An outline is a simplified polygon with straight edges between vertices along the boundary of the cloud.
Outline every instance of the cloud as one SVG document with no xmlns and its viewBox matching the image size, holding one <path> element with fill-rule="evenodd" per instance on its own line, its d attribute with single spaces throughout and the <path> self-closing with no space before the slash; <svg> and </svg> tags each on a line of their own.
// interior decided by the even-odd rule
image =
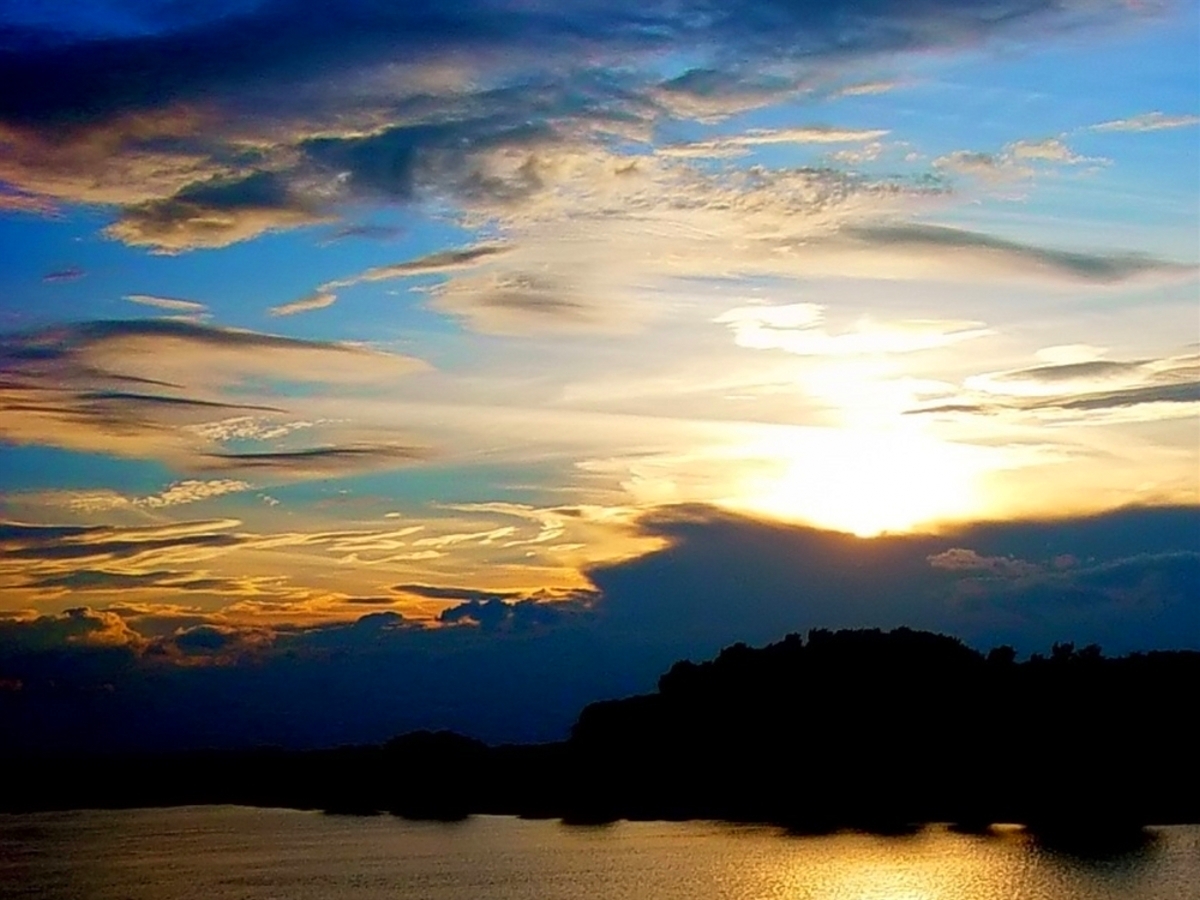
<svg viewBox="0 0 1200 900">
<path fill-rule="evenodd" d="M 1056 347 L 1039 354 L 1076 360 L 969 376 L 963 381 L 964 392 L 948 401 L 944 397 L 926 406 L 910 409 L 907 413 L 949 416 L 996 416 L 1001 414 L 1038 423 L 1096 425 L 1189 418 L 1200 412 L 1200 358 L 1190 354 L 1152 359 L 1118 360 L 1100 358 L 1103 351 L 1089 347 Z"/>
<path fill-rule="evenodd" d="M 269 473 L 274 477 L 282 475 L 295 478 L 316 478 L 340 476 L 398 464 L 423 461 L 429 458 L 429 452 L 425 448 L 396 445 L 360 445 L 356 446 L 313 447 L 297 450 L 270 452 L 230 452 L 210 455 L 198 463 L 202 468 L 221 469 L 251 473 Z"/>
<path fill-rule="evenodd" d="M 456 274 L 428 290 L 432 308 L 462 318 L 473 330 L 498 334 L 577 333 L 628 333 L 645 327 L 663 312 L 661 301 L 689 278 L 769 275 L 794 278 L 823 273 L 827 241 L 839 226 L 895 211 L 928 188 L 912 183 L 868 179 L 816 168 L 704 172 L 684 160 L 601 151 L 578 146 L 566 150 L 551 145 L 481 157 L 478 181 L 489 188 L 466 201 L 469 208 L 501 228 L 511 249 L 478 269 Z"/>
<path fill-rule="evenodd" d="M 839 88 L 836 93 L 839 96 L 860 96 L 882 94 L 899 88 L 902 84 L 900 81 L 874 81 L 852 84 Z"/>
<path fill-rule="evenodd" d="M 58 211 L 53 201 L 44 197 L 14 189 L 6 185 L 0 185 L 0 210 L 7 212 L 19 212 L 37 214 L 48 217 L 56 215 Z"/>
<path fill-rule="evenodd" d="M 1105 122 L 1090 126 L 1090 130 L 1100 132 L 1138 132 L 1153 131 L 1193 126 L 1200 123 L 1200 116 L 1190 114 L 1178 115 L 1169 115 L 1155 111 L 1122 119 Z"/>
<path fill-rule="evenodd" d="M 506 253 L 508 248 L 501 245 L 483 244 L 461 249 L 439 251 L 405 262 L 371 268 L 357 275 L 324 283 L 311 295 L 294 302 L 274 307 L 268 311 L 274 316 L 285 316 L 327 307 L 336 302 L 338 298 L 336 291 L 359 284 L 464 270 L 476 267 L 490 258 Z"/>
<path fill-rule="evenodd" d="M 110 572 L 92 569 L 79 569 L 68 573 L 46 576 L 28 583 L 29 587 L 36 589 L 61 588 L 76 592 L 98 589 L 103 590 L 125 590 L 161 586 L 165 578 L 169 582 L 174 574 L 168 571 L 156 571 L 137 573 Z"/>
<path fill-rule="evenodd" d="M 1008 146 L 1007 151 L 1014 160 L 1029 160 L 1070 165 L 1076 165 L 1087 162 L 1096 162 L 1096 160 L 1081 156 L 1073 151 L 1059 138 L 1051 138 L 1038 141 L 1018 141 Z"/>
<path fill-rule="evenodd" d="M 687 157 L 723 157 L 741 155 L 750 152 L 752 147 L 783 144 L 832 144 L 865 142 L 875 140 L 888 134 L 887 130 L 877 129 L 871 130 L 838 128 L 823 126 L 810 126 L 775 130 L 751 129 L 740 134 L 703 141 L 668 145 L 656 151 L 661 155 Z"/>
<path fill-rule="evenodd" d="M 240 524 L 237 520 L 210 520 L 140 528 L 89 527 L 66 531 L 53 528 L 40 528 L 10 524 L 0 531 L 0 542 L 11 560 L 28 560 L 46 562 L 69 560 L 91 560 L 95 562 L 109 562 L 134 559 L 148 560 L 160 551 L 172 552 L 184 548 L 222 548 L 236 545 L 240 539 L 226 532 Z"/>
<path fill-rule="evenodd" d="M 8 653 L 55 649 L 64 645 L 103 647 L 137 646 L 143 643 L 141 637 L 129 627 L 122 618 L 114 613 L 94 610 L 84 607 L 75 607 L 55 616 L 39 617 L 31 621 L 18 621 L 0 619 L 0 649 Z"/>
<path fill-rule="evenodd" d="M 350 225 L 339 228 L 322 241 L 322 245 L 329 245 L 346 239 L 363 239 L 384 241 L 400 237 L 406 233 L 404 229 L 399 227 L 367 224 Z"/>
<path fill-rule="evenodd" d="M 208 623 L 179 628 L 172 636 L 159 639 L 148 646 L 145 653 L 160 656 L 174 657 L 185 663 L 200 661 L 211 664 L 215 663 L 228 665 L 243 659 L 257 659 L 276 639 L 276 634 L 268 630 L 225 626 Z"/>
<path fill-rule="evenodd" d="M 417 584 L 399 584 L 394 587 L 395 591 L 432 599 L 483 603 L 495 601 L 515 600 L 521 596 L 519 592 L 506 591 L 500 592 L 458 587 Z"/>
<path fill-rule="evenodd" d="M 309 341 L 170 320 L 140 320 L 81 323 L 4 336 L 0 343 L 0 436 L 14 443 L 39 444 L 142 458 L 158 456 L 196 470 L 213 467 L 211 441 L 234 438 L 236 429 L 212 430 L 214 413 L 236 411 L 268 414 L 275 424 L 257 426 L 259 439 L 281 437 L 301 427 L 282 419 L 282 410 L 273 404 L 247 402 L 247 393 L 256 390 L 270 401 L 287 394 L 280 386 L 319 383 L 336 390 L 359 390 L 382 385 L 426 368 L 419 360 L 355 345 Z"/>
<path fill-rule="evenodd" d="M 153 106 L 166 96 L 196 100 L 262 81 L 275 88 L 287 84 L 299 95 L 313 68 L 336 61 L 347 70 L 411 61 L 428 66 L 457 58 L 490 61 L 499 53 L 514 54 L 524 65 L 576 63 L 585 50 L 602 58 L 628 56 L 635 64 L 650 51 L 715 48 L 715 56 L 752 53 L 763 59 L 805 58 L 951 45 L 977 40 L 989 34 L 1068 25 L 1072 16 L 1085 19 L 1128 12 L 1122 5 L 1028 3 L 1002 11 L 939 2 L 919 9 L 901 4 L 882 4 L 862 16 L 853 32 L 841 24 L 856 8 L 839 1 L 823 7 L 727 2 L 709 5 L 623 2 L 552 10 L 536 4 L 479 2 L 452 11 L 424 2 L 399 8 L 356 1 L 319 18 L 311 0 L 285 0 L 227 16 L 200 20 L 189 27 L 124 36 L 94 43 L 28 42 L 2 68 L 7 82 L 20 75 L 26 89 L 0 103 L 0 113 L 17 120 L 103 114 L 111 110 Z"/>
<path fill-rule="evenodd" d="M 1001 577 L 1019 577 L 1031 575 L 1041 572 L 1041 567 L 1024 561 L 1004 556 L 982 556 L 972 549 L 952 548 L 928 557 L 929 564 L 934 568 L 957 572 L 975 572 L 989 574 Z"/>
<path fill-rule="evenodd" d="M 161 385 L 196 383 L 202 373 L 207 373 L 209 385 L 234 385 L 256 376 L 302 382 L 358 384 L 411 373 L 424 367 L 422 363 L 409 357 L 383 353 L 355 345 L 302 340 L 255 332 L 206 326 L 190 322 L 163 320 L 114 320 L 83 323 L 4 337 L 0 342 L 0 365 L 15 375 L 28 375 L 51 366 L 58 378 L 79 369 L 109 377 Z"/>
<path fill-rule="evenodd" d="M 982 181 L 999 183 L 1031 179 L 1048 166 L 1102 165 L 1109 163 L 1106 159 L 1081 155 L 1072 150 L 1060 136 L 1038 140 L 1020 140 L 1007 144 L 997 153 L 957 150 L 936 158 L 933 163 L 935 169 L 976 178 Z"/>
<path fill-rule="evenodd" d="M 1187 582 L 1200 571 L 1193 538 L 1199 525 L 1197 508 L 1129 509 L 1090 517 L 966 526 L 943 534 L 884 537 L 867 540 L 805 528 L 761 522 L 696 507 L 660 511 L 644 519 L 646 529 L 671 541 L 665 550 L 591 571 L 593 581 L 603 594 L 602 610 L 610 627 L 684 637 L 717 648 L 733 634 L 756 643 L 810 627 L 891 627 L 905 624 L 952 633 L 979 645 L 1008 641 L 1028 650 L 1064 639 L 1100 643 L 1118 653 L 1141 647 L 1193 646 L 1200 631 L 1200 607 Z"/>
<path fill-rule="evenodd" d="M 52 271 L 47 273 L 42 276 L 42 281 L 46 283 L 58 283 L 74 281 L 84 277 L 87 274 L 81 268 L 72 266 L 67 268 Z"/>
<path fill-rule="evenodd" d="M 454 274 L 428 290 L 432 309 L 462 318 L 473 330 L 498 334 L 581 333 L 630 333 L 653 323 L 674 294 L 691 289 L 687 279 L 766 277 L 780 279 L 840 278 L 929 279 L 970 283 L 991 280 L 1116 284 L 1134 280 L 1155 281 L 1178 280 L 1194 273 L 1194 268 L 1136 254 L 1073 252 L 1035 246 L 960 229 L 902 221 L 907 207 L 939 199 L 946 188 L 936 182 L 868 177 L 818 168 L 703 170 L 682 159 L 551 147 L 480 157 L 480 181 L 493 188 L 464 202 L 503 233 L 511 250 L 477 269 Z M 511 201 L 498 186 L 521 199 Z"/>
<path fill-rule="evenodd" d="M 1023 396 L 1077 393 L 1113 385 L 1121 385 L 1140 380 L 1145 372 L 1146 360 L 1122 361 L 1097 359 L 1081 362 L 1038 366 L 973 376 L 967 380 L 967 386 L 989 393 Z"/>
<path fill-rule="evenodd" d="M 465 197 L 495 188 L 476 178 L 479 155 L 528 145 L 530 137 L 552 134 L 596 142 L 612 135 L 650 134 L 658 124 L 675 116 L 714 118 L 828 84 L 845 84 L 847 63 L 934 48 L 972 47 L 992 37 L 1034 41 L 1059 30 L 1138 18 L 1118 0 L 1008 3 L 1000 10 L 936 0 L 919 8 L 888 1 L 865 11 L 848 0 L 827 4 L 669 2 L 580 4 L 555 9 L 538 3 L 483 0 L 450 10 L 425 1 L 400 5 L 351 0 L 333 12 L 308 0 L 279 1 L 100 40 L 16 26 L 0 71 L 4 83 L 23 85 L 0 100 L 0 178 L 23 196 L 66 202 L 110 204 L 120 212 L 108 235 L 162 252 L 227 245 L 268 231 L 331 221 L 352 202 L 383 197 L 402 202 Z M 840 88 L 860 93 L 882 89 L 880 82 Z M 680 58 L 692 66 L 678 73 Z"/>
<path fill-rule="evenodd" d="M 982 374 L 965 379 L 966 387 L 988 394 L 1019 397 L 1061 397 L 1111 393 L 1115 390 L 1151 388 L 1185 388 L 1196 379 L 1200 358 L 1192 354 L 1157 359 L 1123 360 L 1095 359 L 1046 365 Z"/>
<path fill-rule="evenodd" d="M 205 313 L 209 309 L 206 305 L 198 302 L 181 299 L 142 294 L 127 294 L 124 299 L 138 304 L 172 312 L 187 313 Z"/>
<path fill-rule="evenodd" d="M 993 334 L 979 322 L 927 320 L 877 323 L 865 318 L 856 322 L 851 330 L 840 334 L 831 334 L 821 327 L 825 309 L 815 304 L 801 303 L 782 306 L 751 306 L 732 309 L 717 317 L 714 322 L 728 325 L 734 333 L 736 344 L 753 349 L 777 349 L 800 355 L 825 356 L 908 353 L 948 346 L 959 342 Z"/>
<path fill-rule="evenodd" d="M 281 438 L 299 431 L 314 428 L 326 423 L 322 421 L 297 420 L 285 421 L 258 416 L 247 416 L 243 415 L 188 426 L 189 431 L 206 440 L 224 442 L 236 440 L 251 441 L 269 441 Z"/>
<path fill-rule="evenodd" d="M 371 268 L 360 274 L 347 279 L 328 282 L 322 288 L 339 289 L 363 283 L 373 282 L 473 268 L 484 260 L 504 254 L 509 248 L 502 245 L 482 244 L 467 248 L 439 251 L 406 262 Z"/>
<path fill-rule="evenodd" d="M 341 622 L 254 625 L 172 610 L 149 634 L 137 631 L 147 614 L 142 608 L 77 609 L 62 615 L 0 619 L 0 676 L 20 683 L 29 706 L 0 708 L 8 733 L 41 750 L 87 736 L 92 747 L 146 746 L 313 745 L 376 741 L 413 728 L 448 727 L 494 741 L 552 740 L 563 736 L 584 702 L 649 690 L 674 660 L 706 658 L 735 641 L 762 643 L 814 628 L 922 626 L 957 636 L 980 649 L 1008 642 L 1022 653 L 1045 652 L 1053 642 L 1100 643 L 1109 655 L 1137 650 L 1198 647 L 1200 612 L 1194 588 L 1200 569 L 1195 543 L 1200 514 L 1195 507 L 1132 508 L 1090 517 L 972 525 L 937 535 L 885 536 L 874 540 L 733 516 L 704 506 L 659 510 L 642 519 L 643 534 L 661 539 L 658 551 L 590 569 L 598 594 L 555 603 L 497 597 L 468 599 L 450 608 L 441 627 L 423 627 L 391 609 Z M 81 722 L 75 706 L 57 699 L 99 689 L 112 701 Z"/>
<path fill-rule="evenodd" d="M 207 182 L 190 185 L 168 199 L 154 200 L 126 207 L 118 221 L 104 229 L 107 235 L 130 245 L 150 247 L 154 252 L 171 253 L 198 248 L 218 248 L 249 239 L 271 230 L 292 228 L 329 221 L 331 216 L 320 211 L 313 201 L 284 184 L 273 173 L 257 173 L 235 181 L 216 176 Z"/>
<path fill-rule="evenodd" d="M 1185 416 L 1200 406 L 1200 380 L 1167 385 L 1156 385 L 1117 391 L 1095 393 L 1072 400 L 1065 400 L 1059 405 L 1061 409 L 1074 410 L 1111 409 L 1121 407 L 1164 404 L 1188 404 L 1190 408 L 1180 412 Z"/>
<path fill-rule="evenodd" d="M 198 480 L 190 479 L 173 483 L 157 494 L 130 497 L 111 490 L 84 490 L 44 492 L 37 494 L 37 502 L 45 505 L 64 506 L 75 511 L 86 513 L 95 513 L 126 509 L 157 509 L 202 501 L 251 489 L 250 485 L 243 481 L 226 479 Z"/>
<path fill-rule="evenodd" d="M 438 621 L 444 624 L 465 624 L 477 626 L 486 632 L 509 631 L 524 631 L 558 626 L 569 616 L 585 613 L 590 610 L 590 598 L 544 602 L 533 599 L 526 599 L 510 602 L 497 597 L 486 599 L 469 600 L 449 608 L 439 614 Z"/>
<path fill-rule="evenodd" d="M 1004 239 L 985 234 L 941 226 L 913 223 L 857 226 L 847 230 L 848 245 L 844 250 L 864 254 L 886 254 L 898 277 L 922 272 L 928 277 L 948 276 L 962 278 L 973 270 L 977 277 L 997 277 L 1065 280 L 1087 283 L 1118 283 L 1139 278 L 1181 278 L 1195 274 L 1196 268 L 1138 254 L 1093 254 L 1044 248 Z"/>
<path fill-rule="evenodd" d="M 271 316 L 288 316 L 300 313 L 329 307 L 337 301 L 337 295 L 330 292 L 318 291 L 296 301 L 272 307 L 268 311 Z"/>
<path fill-rule="evenodd" d="M 132 504 L 151 508 L 160 508 L 197 502 L 232 493 L 242 492 L 251 489 L 250 485 L 243 481 L 227 479 L 203 480 L 186 480 L 174 483 L 161 493 L 135 499 Z"/>
</svg>

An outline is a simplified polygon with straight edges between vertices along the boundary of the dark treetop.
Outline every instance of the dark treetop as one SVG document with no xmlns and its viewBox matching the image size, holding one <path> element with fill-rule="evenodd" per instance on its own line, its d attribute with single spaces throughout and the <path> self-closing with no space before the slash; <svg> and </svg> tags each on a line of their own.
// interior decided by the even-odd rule
<svg viewBox="0 0 1200 900">
<path fill-rule="evenodd" d="M 808 831 L 850 826 L 887 830 L 916 822 L 947 821 L 969 826 L 1018 821 L 1049 832 L 1200 821 L 1195 698 L 1200 695 L 1200 652 L 1156 652 L 1106 660 L 1098 648 L 1056 644 L 1050 655 L 1019 662 L 1006 646 L 982 655 L 952 638 L 903 628 L 896 630 L 814 631 L 758 649 L 734 644 L 710 662 L 674 664 L 654 693 L 585 707 L 565 743 L 492 746 L 447 732 L 406 734 L 385 744 L 315 751 L 197 752 L 171 755 L 11 760 L 0 806 L 8 809 L 237 803 L 450 819 L 473 813 L 506 813 L 595 822 L 623 818 L 708 818 L 777 822 Z"/>
</svg>

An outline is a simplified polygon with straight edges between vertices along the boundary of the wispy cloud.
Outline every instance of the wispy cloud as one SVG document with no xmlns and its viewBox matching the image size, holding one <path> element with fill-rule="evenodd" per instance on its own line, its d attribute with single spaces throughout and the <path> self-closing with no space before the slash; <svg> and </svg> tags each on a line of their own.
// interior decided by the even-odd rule
<svg viewBox="0 0 1200 900">
<path fill-rule="evenodd" d="M 48 505 L 61 506 L 83 513 L 109 512 L 116 510 L 153 510 L 198 502 L 252 489 L 250 485 L 243 481 L 228 479 L 216 479 L 204 480 L 189 479 L 170 483 L 162 492 L 140 496 L 128 496 L 112 490 L 78 490 L 42 492 L 37 495 L 37 501 Z"/>
<path fill-rule="evenodd" d="M 1194 418 L 1200 411 L 1200 358 L 1187 354 L 1173 357 L 1124 360 L 1092 358 L 975 375 L 964 379 L 964 393 L 909 410 L 910 414 L 920 414 L 953 417 L 1007 417 L 1012 423 L 1023 421 L 1062 426 L 1094 426 Z"/>
<path fill-rule="evenodd" d="M 274 474 L 306 478 L 339 476 L 386 466 L 427 460 L 431 454 L 426 448 L 397 445 L 353 445 L 349 446 L 316 447 L 272 452 L 229 452 L 211 455 L 199 461 L 201 468 L 224 469 L 242 472 L 270 472 Z"/>
<path fill-rule="evenodd" d="M 890 92 L 900 87 L 903 82 L 883 80 L 884 81 L 875 81 L 863 82 L 847 85 L 836 90 L 838 96 L 864 96 L 875 95 Z"/>
<path fill-rule="evenodd" d="M 323 291 L 318 291 L 302 299 L 270 308 L 269 314 L 276 317 L 294 315 L 300 313 L 329 307 L 337 301 L 337 295 L 331 292 Z"/>
<path fill-rule="evenodd" d="M 125 296 L 126 300 L 138 304 L 172 312 L 187 313 L 204 313 L 209 309 L 205 304 L 194 301 L 154 295 L 140 294 L 130 294 Z"/>
<path fill-rule="evenodd" d="M 1100 132 L 1145 132 L 1194 126 L 1200 123 L 1200 116 L 1192 114 L 1168 115 L 1158 111 L 1146 113 L 1123 119 L 1114 120 L 1090 126 L 1090 130 Z"/>
<path fill-rule="evenodd" d="M 664 146 L 657 151 L 661 155 L 687 157 L 725 157 L 747 154 L 753 147 L 787 144 L 836 144 L 869 142 L 885 136 L 890 132 L 884 129 L 849 129 L 824 126 L 811 126 L 772 130 L 752 129 L 739 134 L 716 139 Z"/>
<path fill-rule="evenodd" d="M 267 403 L 247 402 L 246 385 L 318 384 L 360 390 L 389 383 L 426 368 L 419 360 L 353 345 L 308 341 L 164 319 L 86 323 L 0 337 L 0 410 L 0 435 L 14 443 L 34 443 L 143 458 L 156 456 L 197 471 L 214 467 L 211 442 L 229 437 L 203 430 L 207 422 L 228 420 L 231 412 L 268 414 L 279 438 L 295 429 L 280 408 Z M 271 387 L 258 389 L 268 400 L 286 400 Z M 264 438 L 271 429 L 263 425 L 258 430 Z M 221 467 L 233 468 L 230 458 Z"/>
<path fill-rule="evenodd" d="M 483 244 L 462 249 L 438 251 L 409 261 L 370 268 L 356 275 L 323 283 L 309 296 L 296 301 L 271 308 L 269 312 L 274 316 L 286 316 L 327 307 L 335 303 L 338 298 L 337 291 L 360 284 L 385 281 L 424 275 L 447 273 L 473 268 L 492 258 L 507 252 L 509 248 L 503 245 Z"/>
<path fill-rule="evenodd" d="M 79 267 L 71 267 L 55 270 L 48 272 L 42 276 L 42 281 L 46 283 L 58 283 L 74 281 L 84 277 L 87 273 Z"/>
</svg>

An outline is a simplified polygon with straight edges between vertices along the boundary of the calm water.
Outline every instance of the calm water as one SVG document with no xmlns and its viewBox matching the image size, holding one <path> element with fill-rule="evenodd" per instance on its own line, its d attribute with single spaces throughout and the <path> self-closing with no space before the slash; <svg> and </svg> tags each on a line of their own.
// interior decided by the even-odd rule
<svg viewBox="0 0 1200 900">
<path fill-rule="evenodd" d="M 797 838 L 769 828 L 697 823 L 623 823 L 600 827 L 571 827 L 555 822 L 479 816 L 457 824 L 416 823 L 385 816 L 374 818 L 331 817 L 309 812 L 222 807 L 159 810 L 89 811 L 0 817 L 0 896 L 7 898 L 69 898 L 73 900 L 243 900 L 333 900 L 378 898 L 436 900 L 533 900 L 658 900 L 817 898 L 824 900 L 990 900 L 1128 898 L 1193 900 L 1200 896 L 1200 826 L 1157 829 L 1153 840 L 1136 852 L 1103 859 L 1085 859 L 1040 848 L 1020 831 L 973 837 L 934 827 L 904 838 L 853 834 Z"/>
</svg>

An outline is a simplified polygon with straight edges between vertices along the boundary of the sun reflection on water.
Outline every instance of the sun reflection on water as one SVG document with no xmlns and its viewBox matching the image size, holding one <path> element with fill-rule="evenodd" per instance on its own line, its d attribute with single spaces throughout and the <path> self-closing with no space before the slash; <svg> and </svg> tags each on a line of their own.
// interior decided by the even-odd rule
<svg viewBox="0 0 1200 900">
<path fill-rule="evenodd" d="M 760 859 L 752 871 L 744 870 L 729 881 L 738 887 L 727 896 L 748 900 L 767 897 L 794 900 L 987 900 L 1020 897 L 1075 897 L 1070 880 L 1045 860 L 1040 860 L 1030 837 L 1020 830 L 994 829 L 982 835 L 959 835 L 942 826 L 934 826 L 901 838 L 852 833 L 793 839 L 788 852 Z"/>
</svg>

